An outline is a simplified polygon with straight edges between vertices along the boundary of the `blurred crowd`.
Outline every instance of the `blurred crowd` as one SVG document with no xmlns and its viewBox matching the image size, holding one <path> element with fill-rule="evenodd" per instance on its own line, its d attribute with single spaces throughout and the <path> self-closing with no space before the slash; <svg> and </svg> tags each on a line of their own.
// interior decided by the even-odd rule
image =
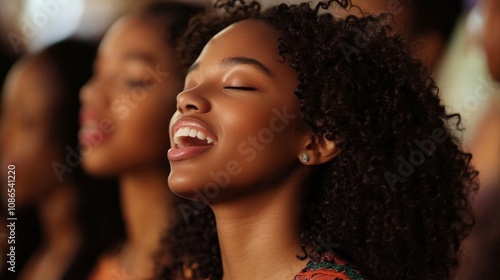
<svg viewBox="0 0 500 280">
<path fill-rule="evenodd" d="M 168 174 L 167 148 L 169 119 L 175 108 L 175 96 L 183 88 L 183 78 L 168 73 L 175 73 L 180 66 L 172 61 L 174 52 L 164 35 L 173 32 L 158 27 L 167 25 L 158 23 L 178 21 L 179 26 L 211 1 L 185 1 L 193 5 L 191 9 L 156 6 L 148 1 L 16 1 L 0 0 L 0 37 L 1 135 L 0 156 L 1 160 L 0 279 L 10 279 L 8 268 L 8 198 L 7 171 L 9 165 L 16 164 L 16 239 L 15 263 L 17 279 L 131 279 L 129 275 L 150 275 L 154 265 L 149 260 L 166 223 L 170 219 L 168 201 L 177 200 L 165 186 Z M 352 2 L 366 13 L 388 12 L 394 14 L 395 28 L 406 35 L 412 44 L 414 56 L 422 60 L 437 81 L 441 96 L 450 112 L 461 113 L 463 130 L 461 138 L 466 149 L 472 153 L 474 164 L 480 172 L 480 190 L 471 198 L 476 220 L 472 233 L 464 242 L 461 264 L 454 277 L 459 280 L 500 280 L 500 131 L 500 0 L 418 0 L 356 0 Z M 105 143 L 93 149 L 93 157 L 81 159 L 90 149 L 83 143 L 95 141 Z M 125 95 L 121 92 L 131 92 L 138 84 L 151 90 Z M 115 133 L 108 137 L 107 130 Z"/>
</svg>

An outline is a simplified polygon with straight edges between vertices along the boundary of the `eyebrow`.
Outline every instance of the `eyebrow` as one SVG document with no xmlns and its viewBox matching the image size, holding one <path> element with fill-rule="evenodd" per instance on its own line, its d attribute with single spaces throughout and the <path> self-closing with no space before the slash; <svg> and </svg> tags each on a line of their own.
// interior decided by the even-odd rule
<svg viewBox="0 0 500 280">
<path fill-rule="evenodd" d="M 142 52 L 131 52 L 133 53 L 128 53 L 123 56 L 124 60 L 128 61 L 131 60 L 139 60 L 144 62 L 153 64 L 157 62 L 157 59 L 152 55 L 148 53 Z"/>
<path fill-rule="evenodd" d="M 228 57 L 230 58 L 226 58 L 221 61 L 220 66 L 225 68 L 240 65 L 248 65 L 252 66 L 256 68 L 260 71 L 269 76 L 273 75 L 269 68 L 259 61 L 255 59 L 246 57 Z M 200 63 L 196 62 L 189 68 L 188 73 L 189 73 L 196 70 L 200 67 Z"/>
</svg>

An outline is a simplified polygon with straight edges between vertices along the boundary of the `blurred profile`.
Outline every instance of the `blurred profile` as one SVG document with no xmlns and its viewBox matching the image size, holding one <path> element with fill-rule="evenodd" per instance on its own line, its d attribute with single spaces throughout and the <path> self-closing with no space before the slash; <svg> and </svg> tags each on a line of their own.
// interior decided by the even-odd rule
<svg viewBox="0 0 500 280">
<path fill-rule="evenodd" d="M 10 193 L 13 187 L 15 195 L 15 213 L 30 207 L 34 207 L 40 231 L 38 237 L 36 228 L 30 229 L 23 226 L 29 217 L 21 217 L 16 221 L 16 236 L 32 236 L 33 240 L 39 238 L 39 242 L 24 268 L 16 267 L 14 273 L 9 269 L 10 263 L 4 269 L 7 279 L 85 279 L 98 255 L 120 239 L 121 230 L 117 188 L 111 186 L 102 190 L 101 184 L 113 185 L 112 181 L 91 179 L 82 172 L 79 154 L 80 149 L 77 137 L 79 104 L 78 95 L 79 89 L 90 77 L 95 48 L 91 45 L 73 40 L 67 40 L 52 45 L 40 52 L 27 55 L 18 61 L 9 72 L 3 89 L 2 104 L 1 164 L 2 170 L 7 170 L 8 166 L 15 166 L 15 187 L 7 186 L 6 172 L 2 172 L 2 194 Z M 23 247 L 23 240 L 18 238 L 15 247 Z M 2 199 L 2 209 L 7 209 L 7 199 Z"/>
<path fill-rule="evenodd" d="M 469 145 L 474 157 L 474 161 L 479 171 L 481 186 L 473 205 L 476 217 L 476 223 L 470 236 L 465 242 L 463 263 L 457 274 L 457 279 L 461 280 L 476 279 L 489 280 L 500 279 L 500 218 L 500 168 L 500 97 L 498 85 L 500 78 L 500 0 L 483 0 L 479 2 L 485 19 L 482 34 L 482 43 L 489 71 L 496 84 L 496 91 L 491 89 L 484 114 L 480 118 Z"/>
<path fill-rule="evenodd" d="M 153 254 L 159 249 L 159 241 L 165 230 L 179 219 L 179 211 L 176 206 L 178 199 L 168 190 L 167 179 L 169 168 L 166 153 L 169 147 L 169 121 L 176 108 L 176 97 L 183 87 L 185 74 L 179 60 L 176 48 L 177 41 L 191 17 L 202 8 L 176 2 L 159 2 L 148 5 L 138 12 L 122 17 L 108 30 L 100 44 L 92 78 L 82 89 L 80 94 L 82 105 L 81 117 L 80 142 L 87 152 L 83 157 L 83 168 L 95 176 L 112 176 L 119 177 L 122 208 L 127 233 L 126 238 L 117 251 L 102 256 L 91 276 L 93 280 L 133 277 L 140 279 L 152 277 L 154 269 Z"/>
</svg>

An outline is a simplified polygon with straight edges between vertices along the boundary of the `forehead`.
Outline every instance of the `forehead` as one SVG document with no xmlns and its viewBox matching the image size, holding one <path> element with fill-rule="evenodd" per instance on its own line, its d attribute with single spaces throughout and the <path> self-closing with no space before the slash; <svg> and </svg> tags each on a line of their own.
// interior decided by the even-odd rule
<svg viewBox="0 0 500 280">
<path fill-rule="evenodd" d="M 5 106 L 19 106 L 25 110 L 29 110 L 35 113 L 48 110 L 59 92 L 57 85 L 57 79 L 49 62 L 39 57 L 33 58 L 29 57 L 19 61 L 9 73 L 6 80 L 2 98 Z"/>
<path fill-rule="evenodd" d="M 14 94 L 19 91 L 34 95 L 38 92 L 46 91 L 50 93 L 55 90 L 58 77 L 54 77 L 58 74 L 54 69 L 53 65 L 50 60 L 38 54 L 32 57 L 27 57 L 21 60 L 12 68 L 7 77 L 4 88 L 7 94 L 7 98 L 10 94 Z"/>
<path fill-rule="evenodd" d="M 112 26 L 106 34 L 99 48 L 99 55 L 118 55 L 125 52 L 137 51 L 147 53 L 156 53 L 158 54 L 167 53 L 171 47 L 166 41 L 165 27 L 158 24 L 154 20 L 149 20 L 135 16 L 128 16 L 120 19 Z"/>
<path fill-rule="evenodd" d="M 272 27 L 263 21 L 259 20 L 245 20 L 231 25 L 220 32 L 211 39 L 207 44 L 200 55 L 199 59 L 218 59 L 222 57 L 241 56 L 249 57 L 270 62 L 276 62 L 284 60 L 279 56 L 278 49 L 278 39 L 279 33 Z"/>
</svg>

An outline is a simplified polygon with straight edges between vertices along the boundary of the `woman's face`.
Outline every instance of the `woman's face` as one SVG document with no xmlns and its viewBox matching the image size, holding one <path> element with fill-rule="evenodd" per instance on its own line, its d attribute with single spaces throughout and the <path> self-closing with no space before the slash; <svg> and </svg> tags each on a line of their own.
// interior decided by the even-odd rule
<svg viewBox="0 0 500 280">
<path fill-rule="evenodd" d="M 15 165 L 15 180 L 16 204 L 20 207 L 35 202 L 60 183 L 52 164 L 57 162 L 64 165 L 64 157 L 59 150 L 53 135 L 52 102 L 54 102 L 56 88 L 46 61 L 30 58 L 21 61 L 12 69 L 7 78 L 3 94 L 1 128 L 2 126 L 1 144 L 2 190 L 5 204 L 7 201 L 6 197 L 7 179 L 7 168 L 10 164 Z"/>
<path fill-rule="evenodd" d="M 168 122 L 175 109 L 175 95 L 182 90 L 183 78 L 173 48 L 165 40 L 165 25 L 157 22 L 137 17 L 130 17 L 118 21 L 107 33 L 100 46 L 95 64 L 94 75 L 80 93 L 83 107 L 81 114 L 81 128 L 79 137 L 82 147 L 83 166 L 89 172 L 96 175 L 118 175 L 128 172 L 135 172 L 142 169 L 160 166 L 166 164 L 165 155 L 168 148 Z"/>
<path fill-rule="evenodd" d="M 262 21 L 247 20 L 232 25 L 218 34 L 207 44 L 187 76 L 184 89 L 177 97 L 178 107 L 170 123 L 170 139 L 172 148 L 168 154 L 171 167 L 169 186 L 176 193 L 184 197 L 196 199 L 197 194 L 203 193 L 204 197 L 214 201 L 249 193 L 279 185 L 299 164 L 298 157 L 301 149 L 298 140 L 307 137 L 306 128 L 299 116 L 298 99 L 294 94 L 297 83 L 297 74 L 278 53 L 278 32 Z"/>
</svg>

